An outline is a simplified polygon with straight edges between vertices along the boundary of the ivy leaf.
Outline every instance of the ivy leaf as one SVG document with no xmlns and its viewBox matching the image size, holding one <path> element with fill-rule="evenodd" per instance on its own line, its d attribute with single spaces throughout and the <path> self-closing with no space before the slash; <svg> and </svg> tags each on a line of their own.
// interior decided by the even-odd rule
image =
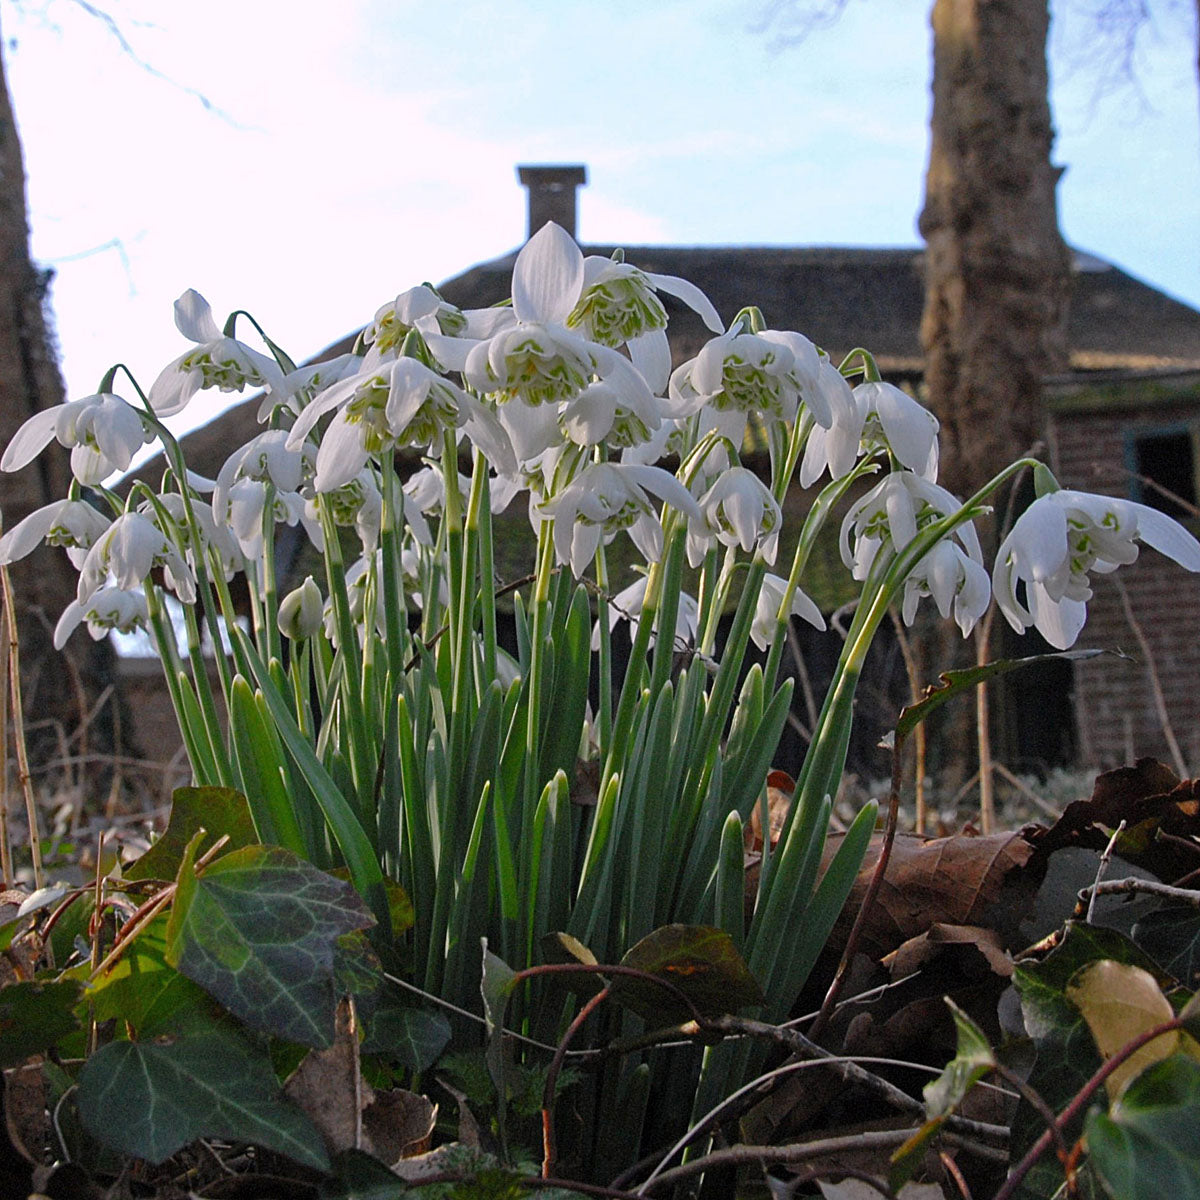
<svg viewBox="0 0 1200 1200">
<path fill-rule="evenodd" d="M 1065 993 L 1083 1014 L 1101 1055 L 1108 1059 L 1135 1038 L 1174 1018 L 1174 1010 L 1152 976 L 1143 969 L 1109 960 L 1103 960 L 1088 965 L 1073 976 Z M 1119 1097 L 1125 1085 L 1149 1065 L 1173 1054 L 1179 1045 L 1179 1032 L 1171 1032 L 1158 1037 L 1134 1053 L 1107 1077 L 1106 1088 L 1111 1099 Z"/>
<path fill-rule="evenodd" d="M 325 1047 L 333 1043 L 336 994 L 334 972 L 336 944 L 340 935 L 372 925 L 373 920 L 353 887 L 330 876 L 290 852 L 277 847 L 250 846 L 218 859 L 197 876 L 192 863 L 194 841 L 185 854 L 167 934 L 167 960 L 253 1029 L 308 1046 Z"/>
<path fill-rule="evenodd" d="M 217 1006 L 205 991 L 169 964 L 166 957 L 166 936 L 168 917 L 164 913 L 154 919 L 133 941 L 126 951 L 105 974 L 88 985 L 87 995 L 92 1004 L 92 1014 L 97 1021 L 121 1020 L 142 1038 L 181 1033 L 196 1026 L 211 1023 Z"/>
<path fill-rule="evenodd" d="M 764 996 L 730 935 L 719 928 L 678 924 L 661 927 L 645 937 L 625 954 L 620 965 L 641 970 L 670 982 L 689 999 L 702 1016 L 713 1017 L 736 1012 L 743 1007 L 764 1003 Z M 614 976 L 611 996 L 644 1018 L 654 1028 L 682 1023 L 692 1018 L 692 1012 L 667 989 L 627 976 Z"/>
<path fill-rule="evenodd" d="M 1200 1106 L 1200 1063 L 1178 1054 L 1151 1065 L 1128 1085 L 1123 1095 L 1108 1113 L 1094 1109 L 1086 1122 L 1086 1137 L 1093 1167 L 1098 1171 L 1111 1195 L 1122 1200 L 1159 1200 L 1163 1196 L 1200 1196 L 1200 1140 L 1196 1135 Z"/>
<path fill-rule="evenodd" d="M 124 878 L 130 880 L 175 878 L 184 859 L 186 848 L 199 831 L 207 831 L 206 845 L 211 845 L 222 836 L 229 836 L 228 849 L 235 850 L 258 842 L 246 796 L 234 789 L 217 787 L 183 787 L 173 791 L 171 812 L 163 835 L 139 859 L 124 870 Z"/>
<path fill-rule="evenodd" d="M 926 1085 L 923 1091 L 928 1118 L 943 1118 L 952 1113 L 976 1084 L 995 1067 L 995 1057 L 985 1033 L 962 1009 L 947 997 L 945 1002 L 951 1011 L 956 1027 L 956 1054 L 939 1077 Z"/>
<path fill-rule="evenodd" d="M 392 1002 L 381 1005 L 364 1023 L 366 1034 L 362 1049 L 369 1053 L 380 1053 L 396 1060 L 409 1069 L 419 1072 L 426 1070 L 438 1059 L 451 1036 L 451 1027 L 444 1015 L 403 1003 Z"/>
<path fill-rule="evenodd" d="M 1132 936 L 1135 942 L 1154 958 L 1164 970 L 1176 977 L 1185 986 L 1191 988 L 1200 987 L 1200 911 L 1190 905 L 1165 907 L 1148 913 L 1139 919 L 1132 929 Z"/>
<path fill-rule="evenodd" d="M 75 981 L 48 982 L 22 981 L 0 988 L 0 1068 L 16 1067 L 31 1055 L 48 1049 L 61 1039 L 79 1028 L 79 1021 L 73 1010 L 79 1001 L 81 989 Z"/>
<path fill-rule="evenodd" d="M 269 1059 L 241 1037 L 215 1030 L 204 1034 L 163 1042 L 113 1042 L 97 1051 L 79 1071 L 77 1105 L 83 1126 L 105 1146 L 157 1165 L 197 1138 L 214 1137 L 254 1143 L 321 1171 L 329 1166 L 319 1133 L 306 1116 L 283 1098 Z"/>
</svg>

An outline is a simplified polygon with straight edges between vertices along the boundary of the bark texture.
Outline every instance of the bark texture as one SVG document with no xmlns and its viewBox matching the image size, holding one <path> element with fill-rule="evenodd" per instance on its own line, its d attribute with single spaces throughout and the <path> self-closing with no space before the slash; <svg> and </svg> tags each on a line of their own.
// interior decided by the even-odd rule
<svg viewBox="0 0 1200 1200">
<path fill-rule="evenodd" d="M 44 766 L 68 748 L 64 740 L 79 732 L 81 721 L 105 694 L 113 701 L 114 657 L 107 642 L 94 643 L 84 635 L 76 635 L 63 656 L 52 648 L 52 629 L 63 609 L 75 596 L 77 574 L 61 549 L 44 547 L 12 567 L 21 645 L 24 703 L 33 766 Z M 44 310 L 51 273 L 37 269 L 30 256 L 23 156 L 3 65 L 0 56 L 0 449 L 34 412 L 63 402 L 64 391 Z M 37 508 L 66 496 L 70 480 L 68 454 L 55 443 L 31 465 L 16 473 L 0 473 L 0 512 L 7 530 Z M 84 731 L 85 744 L 68 747 L 74 755 L 85 749 L 110 751 L 113 746 L 112 703 L 105 701 Z M 7 683 L 2 694 L 7 704 Z"/>
<path fill-rule="evenodd" d="M 930 155 L 920 230 L 926 241 L 926 301 L 921 330 L 929 404 L 942 423 L 943 482 L 953 490 L 968 493 L 1035 442 L 1041 429 L 1041 386 L 1044 376 L 1067 368 L 1066 323 L 1070 286 L 1070 255 L 1057 227 L 1056 186 L 1060 171 L 1050 163 L 1053 134 L 1048 98 L 1046 43 L 1049 20 L 1047 0 L 935 0 L 932 15 L 934 57 Z"/>
</svg>

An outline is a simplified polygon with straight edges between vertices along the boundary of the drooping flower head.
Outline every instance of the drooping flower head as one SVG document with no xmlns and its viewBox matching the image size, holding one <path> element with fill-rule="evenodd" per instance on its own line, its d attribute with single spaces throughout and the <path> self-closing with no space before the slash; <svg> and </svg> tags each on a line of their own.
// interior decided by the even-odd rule
<svg viewBox="0 0 1200 1200">
<path fill-rule="evenodd" d="M 1020 516 L 999 548 L 993 573 L 993 587 L 1000 610 L 1019 633 L 1034 625 L 1051 645 L 1064 650 L 1075 642 L 1086 618 L 1086 603 L 1092 596 L 1088 573 L 1107 573 L 1136 559 L 1140 540 L 1194 572 L 1200 570 L 1200 543 L 1176 522 L 1158 510 L 1136 502 L 1069 490 L 1056 490 L 1041 496 Z"/>
<path fill-rule="evenodd" d="M 277 393 L 284 391 L 284 373 L 274 359 L 221 332 L 214 320 L 208 302 L 195 290 L 189 289 L 174 303 L 175 323 L 180 332 L 197 345 L 165 367 L 149 390 L 149 403 L 158 416 L 169 416 L 181 411 L 199 390 L 215 387 L 224 392 L 244 390 L 246 386 L 268 388 Z"/>
</svg>

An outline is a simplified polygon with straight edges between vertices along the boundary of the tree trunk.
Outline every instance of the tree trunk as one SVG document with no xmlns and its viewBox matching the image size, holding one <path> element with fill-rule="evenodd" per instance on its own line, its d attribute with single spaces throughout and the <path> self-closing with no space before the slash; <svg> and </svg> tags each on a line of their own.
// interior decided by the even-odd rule
<svg viewBox="0 0 1200 1200">
<path fill-rule="evenodd" d="M 926 301 L 921 330 L 929 404 L 942 423 L 943 482 L 958 493 L 971 491 L 1007 462 L 1027 450 L 1041 434 L 1041 380 L 1067 367 L 1066 320 L 1070 286 L 1070 255 L 1058 229 L 1055 192 L 1059 172 L 1050 162 L 1052 137 L 1046 57 L 1048 0 L 935 0 L 932 16 L 934 41 L 933 100 L 925 205 L 918 224 L 926 242 Z"/>
<path fill-rule="evenodd" d="M 60 757 L 67 742 L 115 678 L 113 652 L 107 642 L 97 643 L 77 634 L 63 656 L 54 651 L 51 634 L 61 612 L 75 596 L 77 574 L 61 549 L 44 547 L 11 568 L 18 611 L 24 704 L 32 764 L 38 768 Z M 35 268 L 30 255 L 22 149 L 0 56 L 0 447 L 6 446 L 18 428 L 36 411 L 62 403 L 64 392 L 43 308 L 51 273 Z M 55 443 L 31 465 L 14 474 L 0 473 L 0 512 L 7 530 L 37 508 L 66 496 L 71 476 L 66 452 Z M 77 755 L 83 749 L 112 751 L 115 696 L 109 693 L 111 702 L 103 704 L 70 752 Z M 94 773 L 89 791 L 100 781 Z M 7 682 L 2 696 L 7 704 Z"/>
</svg>

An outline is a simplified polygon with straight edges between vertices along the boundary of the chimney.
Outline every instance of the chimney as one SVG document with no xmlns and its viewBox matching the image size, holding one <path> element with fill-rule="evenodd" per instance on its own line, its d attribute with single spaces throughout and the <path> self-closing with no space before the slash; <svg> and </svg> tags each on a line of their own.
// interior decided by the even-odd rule
<svg viewBox="0 0 1200 1200">
<path fill-rule="evenodd" d="M 517 168 L 519 182 L 528 189 L 528 218 L 527 239 L 549 221 L 554 221 L 574 238 L 577 233 L 576 189 L 587 182 L 586 166 L 580 164 L 561 165 L 522 165 Z"/>
</svg>

